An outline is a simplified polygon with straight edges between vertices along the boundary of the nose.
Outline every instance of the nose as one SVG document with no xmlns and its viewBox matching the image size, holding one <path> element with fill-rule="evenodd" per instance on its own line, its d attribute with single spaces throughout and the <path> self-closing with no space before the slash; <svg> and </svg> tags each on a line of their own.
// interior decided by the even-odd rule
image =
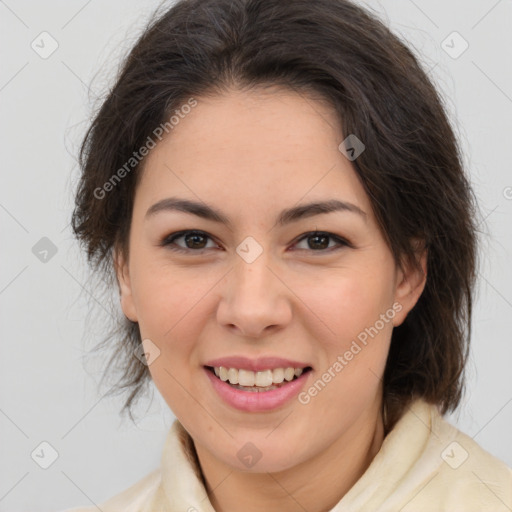
<svg viewBox="0 0 512 512">
<path fill-rule="evenodd" d="M 265 252 L 250 264 L 240 258 L 235 263 L 235 268 L 226 276 L 221 300 L 217 312 L 217 320 L 221 325 L 242 336 L 256 338 L 268 335 L 271 331 L 283 329 L 292 319 L 292 309 L 290 301 L 290 292 L 280 276 L 278 270 L 271 269 L 269 258 L 265 257 Z"/>
</svg>

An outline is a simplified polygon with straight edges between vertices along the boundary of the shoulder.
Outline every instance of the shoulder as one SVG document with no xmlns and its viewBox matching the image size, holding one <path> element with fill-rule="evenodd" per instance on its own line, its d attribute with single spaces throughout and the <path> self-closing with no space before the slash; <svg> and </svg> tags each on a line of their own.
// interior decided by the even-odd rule
<svg viewBox="0 0 512 512">
<path fill-rule="evenodd" d="M 411 404 L 387 436 L 379 452 L 365 474 L 348 494 L 347 505 L 366 503 L 383 512 L 449 512 L 512 512 L 512 470 L 502 461 L 485 450 L 473 439 L 454 426 L 441 415 L 437 407 L 420 399 Z M 348 510 L 361 510 L 361 507 L 351 506 Z"/>
<path fill-rule="evenodd" d="M 472 438 L 451 424 L 437 412 L 433 410 L 432 417 L 432 433 L 428 444 L 429 448 L 425 454 L 427 460 L 432 456 L 438 458 L 438 465 L 428 486 L 430 490 L 429 495 L 441 497 L 443 506 L 450 510 L 457 510 L 457 506 L 464 502 L 467 512 L 486 510 L 512 510 L 512 469 L 499 459 L 484 449 Z"/>
<path fill-rule="evenodd" d="M 124 512 L 141 512 L 147 510 L 147 505 L 157 494 L 161 480 L 161 469 L 157 469 L 123 491 L 100 504 L 95 504 L 88 507 L 82 507 L 67 509 L 60 512 L 97 512 L 99 508 L 104 512 L 118 512 L 122 510 Z"/>
</svg>

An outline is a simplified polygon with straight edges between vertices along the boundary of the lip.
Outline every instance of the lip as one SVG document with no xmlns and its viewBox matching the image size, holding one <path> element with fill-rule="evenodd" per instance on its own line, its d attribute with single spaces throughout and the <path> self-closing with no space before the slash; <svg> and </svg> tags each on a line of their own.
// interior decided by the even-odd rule
<svg viewBox="0 0 512 512">
<path fill-rule="evenodd" d="M 301 390 L 309 377 L 310 371 L 305 372 L 299 377 L 289 382 L 274 390 L 257 392 L 250 392 L 237 389 L 218 378 L 212 371 L 205 367 L 203 368 L 215 391 L 225 403 L 239 410 L 247 412 L 258 412 L 274 410 L 284 405 L 292 400 Z"/>
<path fill-rule="evenodd" d="M 309 363 L 305 363 L 293 360 L 285 359 L 277 357 L 263 357 L 255 359 L 250 359 L 243 356 L 230 356 L 228 357 L 220 358 L 208 361 L 203 366 L 232 368 L 249 370 L 254 371 L 261 371 L 269 369 L 284 368 L 290 367 L 297 368 L 313 367 Z"/>
</svg>

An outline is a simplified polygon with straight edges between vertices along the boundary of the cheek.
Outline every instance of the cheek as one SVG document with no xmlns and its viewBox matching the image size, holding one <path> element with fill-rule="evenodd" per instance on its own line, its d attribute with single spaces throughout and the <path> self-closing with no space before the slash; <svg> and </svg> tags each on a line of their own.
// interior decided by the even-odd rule
<svg viewBox="0 0 512 512">
<path fill-rule="evenodd" d="M 157 345 L 161 352 L 162 358 L 174 367 L 178 365 L 180 361 L 189 356 L 194 347 L 193 340 L 197 339 L 201 324 L 198 320 L 202 310 L 202 299 L 209 288 L 208 283 L 202 282 L 201 286 L 193 279 L 184 277 L 179 270 L 148 265 L 142 266 L 134 277 L 132 285 L 142 339 L 149 338 Z"/>
<path fill-rule="evenodd" d="M 140 332 L 143 339 L 149 338 L 158 348 L 159 356 L 149 367 L 152 379 L 173 412 L 178 415 L 201 414 L 201 408 L 195 409 L 195 402 L 190 400 L 190 392 L 194 396 L 200 396 L 194 389 L 194 368 L 198 365 L 197 344 L 207 313 L 204 309 L 207 303 L 205 295 L 213 285 L 205 280 L 197 280 L 182 270 L 164 266 L 149 265 L 140 269 L 133 284 L 136 298 Z"/>
<path fill-rule="evenodd" d="M 331 278 L 313 293 L 309 293 L 308 305 L 323 321 L 329 329 L 331 343 L 337 348 L 341 348 L 367 329 L 374 325 L 379 319 L 381 314 L 385 314 L 392 305 L 392 288 L 388 282 L 370 272 L 352 272 L 337 278 Z M 378 330 L 387 330 L 389 326 L 387 321 L 385 329 Z"/>
</svg>

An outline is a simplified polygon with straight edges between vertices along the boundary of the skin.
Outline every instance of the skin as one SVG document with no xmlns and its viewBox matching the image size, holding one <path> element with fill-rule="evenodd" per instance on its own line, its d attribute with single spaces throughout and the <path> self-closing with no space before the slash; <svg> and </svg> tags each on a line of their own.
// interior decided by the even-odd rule
<svg viewBox="0 0 512 512">
<path fill-rule="evenodd" d="M 422 293 L 426 279 L 425 254 L 421 255 L 422 273 L 410 266 L 399 270 L 377 224 L 369 200 L 349 160 L 337 148 L 344 138 L 333 110 L 322 101 L 282 89 L 242 91 L 231 90 L 222 95 L 198 99 L 198 104 L 149 154 L 135 195 L 128 259 L 118 250 L 115 258 L 123 311 L 128 318 L 139 323 L 142 339 L 150 339 L 161 353 L 149 367 L 153 380 L 169 406 L 192 437 L 213 506 L 218 511 L 326 511 L 335 505 L 364 473 L 383 442 L 382 379 L 393 327 L 401 324 Z M 396 303 L 402 308 L 307 405 L 295 399 L 271 412 L 242 412 L 222 402 L 204 373 L 203 364 L 210 359 L 231 355 L 284 357 L 302 361 L 313 367 L 304 388 L 308 388 L 348 350 L 357 335 L 373 324 Z M 145 219 L 146 210 L 157 201 L 172 196 L 206 203 L 221 211 L 233 223 L 230 227 L 183 212 L 165 211 Z M 313 201 L 340 199 L 358 206 L 365 216 L 346 211 L 324 213 L 283 226 L 275 224 L 280 210 Z M 199 247 L 182 237 L 174 242 L 187 252 L 181 253 L 159 243 L 171 234 L 186 229 L 202 230 L 208 237 L 199 239 Z M 248 235 L 256 239 L 264 252 L 249 264 L 235 250 Z M 236 455 L 249 440 L 263 456 L 252 468 L 245 467 Z M 340 245 L 332 237 L 319 249 L 317 239 L 305 236 L 318 229 L 348 240 L 352 246 Z"/>
</svg>

